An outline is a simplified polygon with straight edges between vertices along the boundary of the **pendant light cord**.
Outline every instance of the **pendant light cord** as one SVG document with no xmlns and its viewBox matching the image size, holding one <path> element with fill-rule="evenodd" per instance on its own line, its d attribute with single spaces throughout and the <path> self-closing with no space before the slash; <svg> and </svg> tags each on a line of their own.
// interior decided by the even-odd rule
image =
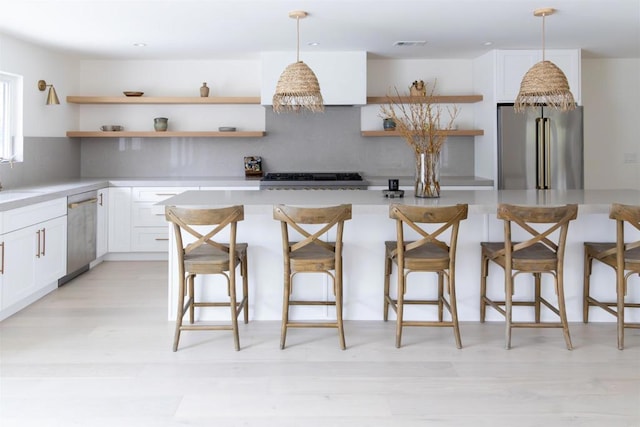
<svg viewBox="0 0 640 427">
<path fill-rule="evenodd" d="M 299 58 L 300 40 L 300 35 L 299 26 L 300 18 L 298 17 L 296 17 L 297 27 L 297 54 L 296 61 L 299 62 L 300 62 Z"/>
<path fill-rule="evenodd" d="M 542 61 L 546 60 L 545 59 L 545 20 L 546 14 L 542 14 Z"/>
</svg>

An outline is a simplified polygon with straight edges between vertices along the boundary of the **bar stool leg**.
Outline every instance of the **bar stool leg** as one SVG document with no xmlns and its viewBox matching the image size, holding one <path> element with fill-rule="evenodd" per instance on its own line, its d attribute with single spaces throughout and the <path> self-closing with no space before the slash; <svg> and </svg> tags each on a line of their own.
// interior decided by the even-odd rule
<svg viewBox="0 0 640 427">
<path fill-rule="evenodd" d="M 481 278 L 480 301 L 480 322 L 483 323 L 485 322 L 486 310 L 486 295 L 487 283 L 488 267 L 489 259 L 483 255 L 481 255 Z"/>
<path fill-rule="evenodd" d="M 505 349 L 511 349 L 512 309 L 513 285 L 514 279 L 510 272 L 506 272 L 505 277 L 506 282 L 505 297 L 505 318 L 506 322 L 505 339 Z"/>
<path fill-rule="evenodd" d="M 194 312 L 195 310 L 195 295 L 194 288 L 195 274 L 189 274 L 187 279 L 189 298 L 189 318 L 190 324 L 194 324 L 195 318 Z"/>
<path fill-rule="evenodd" d="M 345 340 L 343 322 L 343 296 L 342 275 L 342 271 L 336 273 L 337 277 L 333 280 L 336 282 L 335 290 L 336 310 L 336 316 L 339 335 L 340 346 L 342 350 L 346 350 L 346 345 Z"/>
<path fill-rule="evenodd" d="M 385 322 L 388 321 L 389 304 L 390 292 L 390 278 L 392 266 L 392 260 L 389 256 L 385 255 L 385 266 L 384 287 L 384 291 L 383 314 L 383 319 Z"/>
<path fill-rule="evenodd" d="M 562 271 L 559 271 L 557 278 L 558 303 L 558 307 L 561 321 L 563 329 L 564 336 L 566 344 L 568 350 L 572 350 L 572 346 L 569 329 L 566 311 L 564 293 L 564 288 L 563 284 Z"/>
<path fill-rule="evenodd" d="M 592 257 L 588 253 L 585 246 L 584 255 L 584 268 L 583 291 L 583 323 L 588 323 L 589 317 L 589 309 L 590 281 L 590 277 L 592 269 Z"/>
<path fill-rule="evenodd" d="M 449 294 L 449 302 L 454 330 L 454 334 L 457 348 L 461 350 L 462 346 L 457 313 L 457 300 L 455 288 L 455 280 L 454 273 L 452 270 L 448 278 Z"/>
<path fill-rule="evenodd" d="M 443 306 L 444 290 L 444 276 L 442 272 L 438 272 L 438 318 L 439 322 L 443 322 L 443 312 L 444 304 Z"/>
<path fill-rule="evenodd" d="M 230 305 L 232 328 L 234 336 L 234 342 L 235 350 L 238 351 L 240 350 L 239 336 L 238 329 L 238 309 L 236 295 L 236 289 L 235 276 L 232 271 L 229 284 L 230 289 Z"/>
<path fill-rule="evenodd" d="M 177 350 L 181 331 L 182 321 L 184 314 L 184 299 L 186 290 L 185 287 L 185 280 L 184 274 L 181 274 L 181 279 L 179 285 L 179 292 L 176 315 L 176 321 L 173 346 L 173 351 L 176 352 Z"/>
<path fill-rule="evenodd" d="M 245 258 L 241 264 L 241 272 L 243 283 L 243 292 L 244 308 L 243 306 L 244 323 L 248 325 L 249 317 L 249 303 L 248 280 L 248 254 L 245 254 Z"/>
<path fill-rule="evenodd" d="M 287 327 L 289 320 L 289 303 L 291 287 L 291 283 L 292 279 L 288 269 L 285 269 L 284 286 L 283 308 L 282 317 L 281 335 L 280 348 L 283 349 L 285 348 L 286 335 L 287 331 Z"/>
<path fill-rule="evenodd" d="M 616 271 L 617 304 L 617 325 L 618 347 L 619 350 L 623 350 L 624 346 L 624 308 L 625 287 L 624 268 L 617 268 Z"/>
<path fill-rule="evenodd" d="M 534 291 L 534 299 L 535 321 L 536 323 L 540 323 L 540 310 L 541 288 L 541 273 L 533 273 L 535 286 Z"/>
<path fill-rule="evenodd" d="M 397 299 L 397 306 L 396 336 L 396 349 L 401 347 L 402 332 L 403 320 L 403 306 L 405 287 L 405 277 L 402 271 L 398 270 L 398 276 Z"/>
</svg>

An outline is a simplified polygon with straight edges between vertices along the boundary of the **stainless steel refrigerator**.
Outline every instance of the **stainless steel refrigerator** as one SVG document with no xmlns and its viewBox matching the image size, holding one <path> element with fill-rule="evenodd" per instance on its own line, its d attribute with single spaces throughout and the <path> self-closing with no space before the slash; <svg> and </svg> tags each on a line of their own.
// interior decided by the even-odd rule
<svg viewBox="0 0 640 427">
<path fill-rule="evenodd" d="M 529 109 L 523 113 L 516 113 L 512 105 L 501 103 L 498 107 L 498 189 L 553 189 L 560 190 L 584 188 L 583 163 L 583 113 L 582 106 L 568 112 L 560 112 L 552 108 L 544 107 Z"/>
</svg>

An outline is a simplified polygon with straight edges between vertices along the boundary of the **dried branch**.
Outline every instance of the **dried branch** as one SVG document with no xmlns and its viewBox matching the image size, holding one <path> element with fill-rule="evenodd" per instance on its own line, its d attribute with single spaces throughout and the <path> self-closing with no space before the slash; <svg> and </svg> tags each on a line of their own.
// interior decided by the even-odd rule
<svg viewBox="0 0 640 427">
<path fill-rule="evenodd" d="M 404 103 L 398 90 L 394 87 L 395 95 L 387 95 L 387 104 L 381 104 L 381 116 L 391 118 L 396 124 L 396 129 L 412 148 L 418 153 L 439 153 L 447 137 L 443 131 L 453 129 L 453 124 L 459 113 L 458 106 L 446 107 L 449 117 L 446 126 L 441 126 L 442 107 L 431 102 L 435 93 L 436 81 L 431 85 L 426 84 L 427 97 L 419 97 L 413 96 L 410 103 Z"/>
</svg>

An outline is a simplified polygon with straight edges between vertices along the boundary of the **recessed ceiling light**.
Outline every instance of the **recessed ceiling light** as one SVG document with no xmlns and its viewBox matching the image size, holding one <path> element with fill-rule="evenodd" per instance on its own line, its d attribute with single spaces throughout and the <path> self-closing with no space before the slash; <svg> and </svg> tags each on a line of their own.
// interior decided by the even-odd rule
<svg viewBox="0 0 640 427">
<path fill-rule="evenodd" d="M 410 46 L 423 46 L 428 42 L 424 41 L 396 41 L 394 44 L 394 46 L 403 46 L 401 47 Z"/>
<path fill-rule="evenodd" d="M 493 45 L 493 42 L 491 41 L 487 41 L 482 44 L 485 46 L 489 46 Z"/>
<path fill-rule="evenodd" d="M 309 41 L 308 46 L 318 46 L 319 44 L 319 42 L 310 42 Z"/>
<path fill-rule="evenodd" d="M 145 47 L 148 45 L 145 43 L 133 43 L 133 46 L 138 47 Z"/>
</svg>

